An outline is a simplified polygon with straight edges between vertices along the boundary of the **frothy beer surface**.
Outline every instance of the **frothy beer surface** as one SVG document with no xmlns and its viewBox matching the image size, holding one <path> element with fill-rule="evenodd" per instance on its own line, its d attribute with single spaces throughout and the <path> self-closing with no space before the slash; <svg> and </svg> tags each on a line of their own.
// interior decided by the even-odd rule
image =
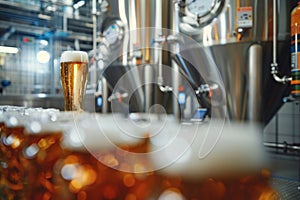
<svg viewBox="0 0 300 200">
<path fill-rule="evenodd" d="M 27 127 L 12 127 L 0 121 L 1 136 L 0 145 L 2 168 L 0 181 L 5 184 L 0 187 L 1 199 L 44 199 L 59 200 L 63 199 L 74 200 L 107 200 L 111 199 L 120 200 L 144 200 L 148 199 L 159 200 L 196 200 L 200 199 L 223 200 L 238 200 L 242 199 L 253 200 L 263 199 L 274 200 L 280 199 L 280 195 L 270 185 L 271 172 L 263 167 L 263 151 L 260 147 L 260 139 L 261 128 L 253 124 L 243 124 L 211 122 L 207 124 L 181 124 L 172 116 L 141 115 L 131 114 L 127 117 L 121 114 L 101 114 L 77 112 L 63 112 L 55 114 L 51 113 L 38 122 L 41 113 L 36 113 L 36 117 L 28 115 L 24 116 L 28 121 Z M 40 123 L 41 129 L 37 130 L 28 128 L 35 128 L 36 123 Z M 207 155 L 205 149 L 209 150 L 210 144 L 214 144 L 212 149 Z M 220 125 L 222 134 L 216 134 Z M 218 139 L 216 143 L 211 143 L 214 139 Z"/>
<path fill-rule="evenodd" d="M 61 58 L 61 62 L 88 62 L 88 56 L 86 52 L 80 51 L 66 51 L 62 53 Z"/>
</svg>

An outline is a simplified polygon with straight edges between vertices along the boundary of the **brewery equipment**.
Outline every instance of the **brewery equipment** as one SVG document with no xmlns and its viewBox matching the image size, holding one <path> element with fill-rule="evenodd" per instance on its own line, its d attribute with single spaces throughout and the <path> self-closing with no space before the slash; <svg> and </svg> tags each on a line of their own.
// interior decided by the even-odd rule
<svg viewBox="0 0 300 200">
<path fill-rule="evenodd" d="M 270 65 L 275 54 L 277 63 L 276 70 L 278 76 L 290 74 L 290 55 L 286 53 L 290 50 L 289 35 L 289 4 L 285 1 L 278 1 L 278 5 L 271 0 L 265 1 L 252 0 L 248 1 L 220 0 L 200 1 L 180 0 L 176 1 L 168 0 L 151 1 L 147 0 L 109 0 L 108 5 L 108 11 L 103 14 L 98 34 L 93 36 L 97 44 L 94 50 L 97 63 L 101 76 L 98 83 L 99 93 L 101 97 L 101 106 L 107 104 L 119 111 L 119 106 L 130 112 L 137 111 L 147 112 L 152 109 L 157 111 L 157 104 L 161 105 L 168 112 L 180 115 L 182 119 L 191 119 L 199 109 L 206 109 L 209 117 L 226 118 L 241 121 L 255 121 L 267 124 L 282 104 L 282 98 L 288 96 L 290 85 L 278 83 L 272 76 Z M 103 112 L 111 112 L 110 106 L 106 106 Z M 274 22 L 274 13 L 281 17 L 275 18 L 279 22 Z M 166 102 L 172 102 L 171 109 Z M 276 40 L 276 45 L 271 41 Z"/>
<path fill-rule="evenodd" d="M 24 188 L 29 188 L 30 197 L 36 196 L 67 198 L 141 199 L 152 198 L 156 199 L 171 198 L 189 199 L 198 197 L 219 199 L 230 197 L 255 199 L 273 197 L 277 198 L 277 194 L 269 185 L 270 172 L 260 168 L 265 165 L 265 157 L 261 140 L 261 127 L 254 123 L 226 123 L 222 120 L 213 120 L 208 123 L 201 123 L 205 118 L 267 123 L 280 106 L 283 98 L 289 94 L 288 86 L 277 82 L 289 82 L 289 68 L 290 64 L 288 34 L 288 6 L 286 1 L 230 0 L 118 0 L 100 1 L 101 12 L 97 22 L 96 0 L 93 3 L 94 37 L 94 49 L 91 53 L 93 65 L 89 70 L 98 70 L 98 73 L 90 73 L 91 80 L 97 80 L 96 105 L 98 111 L 114 113 L 101 115 L 101 114 L 78 112 L 63 112 L 51 113 L 37 110 L 31 113 L 26 110 L 12 114 L 24 117 L 25 124 L 33 129 L 22 134 L 26 137 L 23 150 L 17 153 L 25 162 L 24 174 L 29 175 L 24 178 L 25 187 L 17 187 L 18 191 L 23 192 Z M 1 151 L 15 144 L 5 123 L 1 123 Z M 280 15 L 279 22 L 279 34 L 275 33 L 277 29 L 272 10 L 277 14 L 277 7 Z M 51 139 L 55 132 L 48 127 L 53 127 L 63 131 L 55 134 L 62 145 L 56 145 L 58 140 Z M 10 114 L 5 106 L 0 113 L 6 120 Z M 5 172 L 12 166 L 8 158 L 3 164 Z M 173 115 L 179 116 L 183 123 L 178 123 Z M 10 173 L 4 173 L 3 179 L 8 179 Z M 200 123 L 189 123 L 189 120 L 194 120 Z M 154 115 L 143 115 L 154 111 Z M 156 114 L 166 112 L 171 115 Z M 230 179 L 230 183 L 225 179 L 228 175 Z M 43 128 L 51 132 L 46 134 Z M 56 151 L 51 147 L 59 147 Z M 14 194 L 16 189 L 12 188 Z"/>
</svg>

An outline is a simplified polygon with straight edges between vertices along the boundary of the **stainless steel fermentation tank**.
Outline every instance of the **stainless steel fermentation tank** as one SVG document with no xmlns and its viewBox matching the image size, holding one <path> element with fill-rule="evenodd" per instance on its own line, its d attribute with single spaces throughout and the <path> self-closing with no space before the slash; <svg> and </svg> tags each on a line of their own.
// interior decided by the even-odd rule
<svg viewBox="0 0 300 200">
<path fill-rule="evenodd" d="M 233 120 L 250 121 L 257 121 L 266 124 L 282 105 L 282 98 L 289 94 L 289 84 L 282 84 L 275 81 L 271 74 L 271 65 L 274 60 L 278 62 L 279 75 L 290 74 L 290 44 L 289 40 L 290 8 L 289 1 L 283 0 L 277 1 L 278 5 L 274 8 L 272 0 L 213 0 L 209 1 L 139 0 L 110 0 L 108 10 L 102 17 L 100 24 L 100 33 L 98 63 L 102 75 L 99 82 L 100 93 L 103 97 L 104 106 L 102 111 L 107 112 L 121 109 L 130 111 L 147 112 L 152 108 L 158 112 L 162 106 L 168 112 L 186 114 L 182 118 L 190 118 L 197 109 L 203 107 L 207 108 L 210 113 L 211 117 L 226 117 Z M 274 28 L 273 9 L 277 9 L 277 17 Z M 276 43 L 272 42 L 274 37 Z"/>
</svg>

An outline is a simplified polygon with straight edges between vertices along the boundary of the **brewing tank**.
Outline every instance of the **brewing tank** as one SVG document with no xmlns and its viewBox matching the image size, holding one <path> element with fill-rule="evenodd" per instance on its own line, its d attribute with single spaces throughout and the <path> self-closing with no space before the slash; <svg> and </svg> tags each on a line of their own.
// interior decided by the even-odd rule
<svg viewBox="0 0 300 200">
<path fill-rule="evenodd" d="M 282 98 L 288 95 L 290 88 L 275 81 L 271 75 L 270 68 L 275 50 L 280 73 L 288 74 L 290 70 L 289 37 L 290 3 L 284 0 L 278 1 L 277 22 L 273 21 L 273 0 L 221 0 L 199 1 L 183 0 L 179 1 L 167 0 L 158 0 L 154 1 L 146 0 L 110 0 L 108 10 L 101 25 L 102 45 L 105 44 L 105 50 L 109 56 L 104 56 L 105 69 L 103 74 L 106 76 L 111 88 L 115 88 L 118 92 L 125 91 L 129 87 L 130 92 L 122 92 L 135 98 L 127 101 L 128 105 L 134 101 L 132 110 L 146 112 L 155 105 L 162 105 L 167 112 L 184 114 L 184 118 L 191 118 L 198 108 L 207 108 L 210 117 L 225 117 L 229 119 L 240 121 L 257 121 L 266 124 L 282 105 Z M 277 26 L 276 33 L 276 40 L 278 44 L 274 51 L 273 38 L 274 22 Z M 127 81 L 120 81 L 125 75 Z M 200 90 L 207 85 L 207 91 Z M 171 102 L 173 106 L 169 107 L 167 102 Z M 125 87 L 125 82 L 130 85 Z"/>
</svg>

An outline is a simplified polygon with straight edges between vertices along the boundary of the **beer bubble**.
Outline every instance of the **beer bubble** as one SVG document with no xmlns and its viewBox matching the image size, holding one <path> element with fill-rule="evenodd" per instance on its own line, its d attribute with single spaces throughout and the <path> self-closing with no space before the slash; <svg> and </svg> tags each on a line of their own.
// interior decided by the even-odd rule
<svg viewBox="0 0 300 200">
<path fill-rule="evenodd" d="M 30 131 L 32 131 L 34 133 L 39 133 L 42 129 L 42 127 L 40 123 L 36 121 L 33 121 L 30 125 Z"/>
<path fill-rule="evenodd" d="M 165 191 L 159 196 L 158 200 L 184 200 L 186 199 L 180 192 L 175 190 L 170 190 L 170 189 Z"/>
<path fill-rule="evenodd" d="M 25 148 L 24 152 L 24 156 L 27 158 L 32 158 L 38 153 L 39 149 L 38 145 L 37 144 L 33 144 L 29 146 L 30 147 Z"/>
</svg>

